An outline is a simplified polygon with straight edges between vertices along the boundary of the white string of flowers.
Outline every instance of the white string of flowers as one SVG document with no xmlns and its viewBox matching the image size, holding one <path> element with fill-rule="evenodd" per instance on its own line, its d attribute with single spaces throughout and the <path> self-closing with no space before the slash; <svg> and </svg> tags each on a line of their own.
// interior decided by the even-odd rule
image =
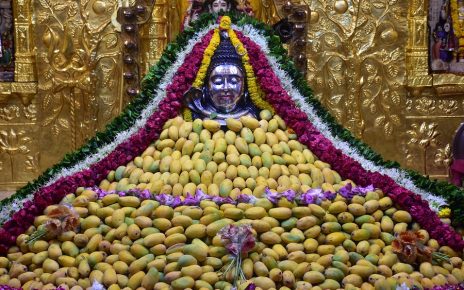
<svg viewBox="0 0 464 290">
<path fill-rule="evenodd" d="M 313 124 L 320 132 L 329 133 L 325 135 L 333 144 L 343 152 L 361 164 L 368 171 L 381 173 L 390 177 L 405 188 L 421 195 L 424 199 L 428 201 L 433 210 L 438 211 L 439 206 L 446 205 L 445 199 L 435 196 L 431 193 L 418 188 L 403 170 L 378 166 L 366 159 L 353 147 L 333 134 L 326 123 L 320 119 L 313 107 L 305 102 L 303 97 L 297 89 L 293 86 L 292 81 L 288 74 L 282 69 L 275 58 L 269 54 L 270 52 L 266 39 L 260 32 L 251 25 L 245 25 L 241 27 L 233 25 L 233 28 L 242 32 L 258 44 L 266 54 L 267 59 L 281 81 L 282 86 L 306 114 Z M 48 186 L 54 183 L 61 178 L 70 176 L 84 170 L 105 157 L 109 154 L 119 145 L 127 140 L 141 128 L 145 125 L 148 119 L 157 108 L 159 103 L 166 95 L 166 88 L 170 83 L 175 73 L 183 63 L 188 53 L 192 50 L 194 45 L 200 41 L 210 30 L 215 28 L 218 24 L 212 24 L 196 33 L 183 50 L 178 55 L 177 59 L 172 66 L 169 67 L 154 93 L 154 97 L 148 104 L 142 112 L 140 117 L 131 128 L 117 134 L 112 142 L 98 149 L 97 152 L 88 156 L 82 161 L 69 168 L 64 168 L 53 176 L 44 186 Z M 12 214 L 20 210 L 26 202 L 33 199 L 35 193 L 41 187 L 37 187 L 32 193 L 20 200 L 13 199 L 9 205 L 3 206 L 0 210 L 0 224 L 10 219 Z"/>
<path fill-rule="evenodd" d="M 404 170 L 393 168 L 388 168 L 374 164 L 372 161 L 366 159 L 359 153 L 355 147 L 337 137 L 330 129 L 327 123 L 320 119 L 312 105 L 307 103 L 297 88 L 293 84 L 292 80 L 288 74 L 280 66 L 276 59 L 270 54 L 270 50 L 266 39 L 263 34 L 251 25 L 248 24 L 241 27 L 233 25 L 233 28 L 242 32 L 259 45 L 265 54 L 271 66 L 280 80 L 283 87 L 289 95 L 307 115 L 309 119 L 320 132 L 333 143 L 335 147 L 339 149 L 345 154 L 352 158 L 362 165 L 363 168 L 371 172 L 378 172 L 388 176 L 400 185 L 405 188 L 420 195 L 423 199 L 427 200 L 434 211 L 439 211 L 439 207 L 447 204 L 445 199 L 417 187 Z"/>
<path fill-rule="evenodd" d="M 184 62 L 185 58 L 192 50 L 195 44 L 199 43 L 204 36 L 211 30 L 215 28 L 218 24 L 212 24 L 196 33 L 188 42 L 188 43 L 181 52 L 179 52 L 176 60 L 168 69 L 162 78 L 158 87 L 153 93 L 154 97 L 143 110 L 141 114 L 132 127 L 117 134 L 113 141 L 98 149 L 97 152 L 88 156 L 82 161 L 69 168 L 64 168 L 52 176 L 51 178 L 44 186 L 49 186 L 61 178 L 70 176 L 90 167 L 93 164 L 101 160 L 111 153 L 118 146 L 140 130 L 146 123 L 148 119 L 155 111 L 158 107 L 160 101 L 166 97 L 166 88 L 171 82 L 174 75 Z M 20 210 L 26 202 L 33 199 L 35 194 L 42 186 L 37 188 L 30 194 L 20 200 L 12 200 L 10 205 L 4 205 L 0 210 L 0 225 L 10 219 L 12 214 Z"/>
</svg>

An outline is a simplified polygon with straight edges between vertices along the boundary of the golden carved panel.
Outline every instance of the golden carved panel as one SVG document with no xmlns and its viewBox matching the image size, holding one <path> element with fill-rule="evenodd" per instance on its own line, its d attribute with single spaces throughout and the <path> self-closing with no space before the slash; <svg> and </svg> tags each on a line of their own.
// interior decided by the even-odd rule
<svg viewBox="0 0 464 290">
<path fill-rule="evenodd" d="M 38 70 L 44 73 L 39 74 L 39 92 L 37 99 L 39 110 L 39 122 L 44 129 L 40 133 L 43 144 L 55 149 L 50 156 L 60 156 L 65 152 L 76 148 L 119 113 L 121 106 L 121 67 L 120 54 L 121 46 L 119 36 L 111 22 L 111 17 L 116 13 L 118 6 L 118 1 L 87 0 L 73 1 L 40 0 L 35 2 L 35 10 L 37 15 L 36 42 L 44 44 L 37 48 Z M 59 140 L 64 143 L 59 148 L 52 145 Z M 54 160 L 45 160 L 42 165 L 52 165 Z"/>
<path fill-rule="evenodd" d="M 318 97 L 341 123 L 383 155 L 387 159 L 395 160 L 406 166 L 433 177 L 446 178 L 451 160 L 451 144 L 454 133 L 464 116 L 464 106 L 462 98 L 464 91 L 464 76 L 448 74 L 429 74 L 427 13 L 428 1 L 422 0 L 401 1 L 389 0 L 366 1 L 332 0 L 309 0 L 305 2 L 310 6 L 312 19 L 308 37 L 310 41 L 308 56 L 308 79 Z"/>
<path fill-rule="evenodd" d="M 0 83 L 0 188 L 4 190 L 16 188 L 38 176 L 41 172 L 61 159 L 64 154 L 75 149 L 118 114 L 123 106 L 121 89 L 122 85 L 122 74 L 120 56 L 121 46 L 118 33 L 112 23 L 112 18 L 118 8 L 118 0 L 69 0 L 65 1 L 57 0 L 14 0 L 16 63 L 14 83 Z"/>
<path fill-rule="evenodd" d="M 308 34 L 310 42 L 308 54 L 308 79 L 316 95 L 338 120 L 356 135 L 387 156 L 399 160 L 401 156 L 396 149 L 398 137 L 405 130 L 404 117 L 399 109 L 404 106 L 406 91 L 403 86 L 406 76 L 404 48 L 408 39 L 406 15 L 408 2 L 392 0 L 362 1 L 334 0 L 307 1 L 311 9 L 311 23 Z"/>
</svg>

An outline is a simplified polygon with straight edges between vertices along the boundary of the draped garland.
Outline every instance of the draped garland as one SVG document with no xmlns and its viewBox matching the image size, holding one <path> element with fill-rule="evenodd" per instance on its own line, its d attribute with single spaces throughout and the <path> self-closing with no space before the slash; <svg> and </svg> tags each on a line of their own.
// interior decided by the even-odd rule
<svg viewBox="0 0 464 290">
<path fill-rule="evenodd" d="M 213 35 L 213 30 L 217 28 L 216 19 L 210 15 L 204 15 L 195 25 L 195 30 L 189 28 L 181 34 L 176 41 L 168 46 L 157 65 L 152 67 L 148 75 L 144 80 L 142 93 L 135 99 L 115 121 L 108 125 L 105 132 L 99 134 L 80 149 L 66 156 L 64 160 L 48 170 L 34 182 L 29 184 L 7 199 L 0 202 L 0 218 L 5 222 L 0 230 L 0 253 L 6 252 L 7 248 L 15 243 L 16 237 L 31 225 L 36 215 L 41 214 L 46 206 L 59 202 L 65 194 L 75 191 L 78 186 L 93 186 L 105 178 L 109 171 L 128 162 L 143 151 L 148 144 L 158 137 L 164 122 L 180 112 L 183 94 L 195 80 L 202 61 L 202 57 Z M 279 38 L 273 34 L 270 28 L 250 18 L 236 17 L 234 21 L 237 25 L 236 33 L 250 55 L 250 61 L 259 83 L 276 110 L 280 115 L 285 116 L 288 122 L 298 133 L 300 140 L 314 148 L 321 159 L 331 161 L 336 165 L 341 159 L 344 163 L 339 165 L 343 175 L 354 176 L 353 180 L 360 185 L 366 184 L 372 179 L 376 180 L 376 187 L 388 189 L 385 193 L 393 195 L 395 200 L 413 213 L 420 223 L 431 229 L 431 235 L 441 242 L 456 249 L 463 249 L 463 240 L 449 227 L 442 225 L 425 200 L 441 203 L 446 199 L 455 221 L 464 221 L 464 208 L 463 191 L 448 183 L 432 181 L 415 172 L 401 170 L 397 163 L 384 161 L 380 156 L 359 140 L 353 137 L 350 132 L 335 122 L 333 118 L 313 96 L 304 79 L 294 67 L 280 43 Z M 269 88 L 275 88 L 289 96 L 288 100 L 273 98 Z M 255 70 L 260 67 L 252 61 L 261 61 L 267 58 L 272 69 L 268 65 L 260 72 Z M 265 81 L 266 73 L 275 73 L 279 78 Z M 296 106 L 301 107 L 304 112 L 290 111 Z M 308 121 L 308 117 L 312 121 L 299 126 L 297 121 Z M 420 217 L 430 217 L 427 221 Z"/>
</svg>

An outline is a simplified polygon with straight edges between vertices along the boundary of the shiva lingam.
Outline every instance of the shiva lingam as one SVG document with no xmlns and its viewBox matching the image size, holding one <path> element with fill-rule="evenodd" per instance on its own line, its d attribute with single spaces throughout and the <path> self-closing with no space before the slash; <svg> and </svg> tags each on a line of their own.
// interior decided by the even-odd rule
<svg viewBox="0 0 464 290">
<path fill-rule="evenodd" d="M 222 126 L 226 125 L 226 119 L 231 118 L 236 119 L 248 115 L 256 118 L 258 115 L 258 110 L 249 98 L 246 88 L 246 84 L 245 71 L 242 62 L 241 56 L 232 44 L 226 31 L 221 31 L 220 36 L 220 43 L 211 59 L 211 62 L 207 71 L 205 85 L 200 89 L 192 87 L 185 95 L 184 99 L 187 107 L 191 110 L 193 119 L 213 119 L 219 122 Z"/>
</svg>

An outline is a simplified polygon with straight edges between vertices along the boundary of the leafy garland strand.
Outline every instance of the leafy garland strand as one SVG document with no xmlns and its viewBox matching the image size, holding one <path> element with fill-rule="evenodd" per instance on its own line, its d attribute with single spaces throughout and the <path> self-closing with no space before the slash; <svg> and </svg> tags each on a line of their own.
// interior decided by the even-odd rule
<svg viewBox="0 0 464 290">
<path fill-rule="evenodd" d="M 214 23 L 215 19 L 210 15 L 203 15 L 199 21 L 195 24 L 193 29 L 187 29 L 177 37 L 176 42 L 169 44 L 157 65 L 153 66 L 143 82 L 143 92 L 132 101 L 119 116 L 106 127 L 105 131 L 99 133 L 86 144 L 78 150 L 65 156 L 61 162 L 48 169 L 39 177 L 19 190 L 12 196 L 0 202 L 0 209 L 6 206 L 16 205 L 15 210 L 30 196 L 49 181 L 59 172 L 65 169 L 70 168 L 88 156 L 95 153 L 101 147 L 111 143 L 118 133 L 132 127 L 139 118 L 141 113 L 152 96 L 164 74 L 175 61 L 178 53 L 188 42 L 194 36 L 196 31 Z M 375 165 L 390 169 L 394 169 L 406 174 L 406 177 L 413 181 L 415 185 L 424 190 L 435 192 L 448 200 L 449 205 L 453 212 L 454 221 L 464 221 L 464 192 L 455 186 L 445 182 L 433 181 L 414 171 L 408 171 L 400 169 L 399 164 L 391 161 L 384 161 L 381 156 L 358 139 L 354 138 L 350 132 L 338 124 L 317 99 L 313 98 L 311 90 L 302 76 L 295 68 L 282 46 L 278 37 L 274 35 L 269 27 L 251 18 L 239 18 L 233 15 L 234 22 L 241 26 L 249 25 L 262 32 L 267 39 L 271 54 L 277 59 L 279 64 L 292 80 L 294 84 L 317 113 L 318 117 L 323 120 L 330 129 L 332 135 L 349 144 L 367 160 L 372 161 Z"/>
</svg>

